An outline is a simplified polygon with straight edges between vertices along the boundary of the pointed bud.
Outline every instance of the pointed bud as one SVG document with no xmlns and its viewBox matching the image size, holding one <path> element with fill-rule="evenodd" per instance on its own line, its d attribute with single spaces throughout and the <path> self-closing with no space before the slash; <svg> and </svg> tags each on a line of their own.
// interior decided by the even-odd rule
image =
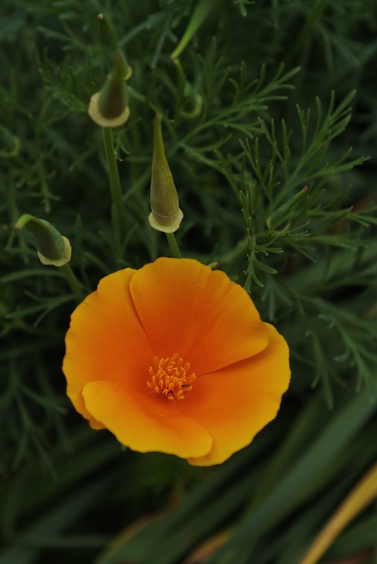
<svg viewBox="0 0 377 564">
<path fill-rule="evenodd" d="M 128 106 L 128 92 L 125 80 L 130 76 L 129 71 L 124 55 L 120 49 L 116 49 L 114 52 L 113 68 L 100 92 L 95 93 L 91 98 L 88 110 L 88 112 L 93 121 L 103 127 L 117 127 L 123 125 L 128 119 L 130 114 L 130 110 Z"/>
<path fill-rule="evenodd" d="M 176 188 L 174 182 L 165 154 L 162 136 L 161 125 L 161 115 L 157 114 L 154 123 L 154 147 L 150 195 L 151 213 L 149 216 L 149 223 L 155 229 L 167 233 L 173 233 L 178 230 L 183 217 L 183 214 L 179 207 L 179 202 Z"/>
<path fill-rule="evenodd" d="M 47 221 L 39 219 L 29 214 L 23 214 L 18 220 L 15 225 L 15 230 L 20 231 L 27 223 L 33 235 L 37 245 L 39 260 L 45 265 L 52 265 L 60 267 L 70 261 L 71 257 L 71 246 L 69 240 L 63 236 Z"/>
</svg>

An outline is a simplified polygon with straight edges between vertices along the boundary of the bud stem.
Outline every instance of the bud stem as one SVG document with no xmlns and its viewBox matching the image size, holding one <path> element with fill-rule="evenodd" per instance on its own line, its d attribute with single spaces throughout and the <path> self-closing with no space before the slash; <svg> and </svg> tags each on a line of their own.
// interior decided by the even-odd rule
<svg viewBox="0 0 377 564">
<path fill-rule="evenodd" d="M 122 235 L 125 236 L 126 232 L 126 218 L 122 198 L 122 194 L 118 169 L 116 161 L 112 132 L 111 128 L 105 127 L 103 130 L 103 136 L 109 180 L 112 202 L 114 206 L 118 219 Z"/>
<path fill-rule="evenodd" d="M 59 268 L 63 273 L 66 279 L 68 284 L 76 298 L 79 303 L 83 300 L 84 296 L 82 291 L 82 287 L 79 281 L 75 275 L 72 269 L 68 263 Z"/>
<path fill-rule="evenodd" d="M 167 240 L 173 257 L 176 258 L 182 258 L 182 255 L 175 237 L 174 233 L 166 233 Z"/>
</svg>

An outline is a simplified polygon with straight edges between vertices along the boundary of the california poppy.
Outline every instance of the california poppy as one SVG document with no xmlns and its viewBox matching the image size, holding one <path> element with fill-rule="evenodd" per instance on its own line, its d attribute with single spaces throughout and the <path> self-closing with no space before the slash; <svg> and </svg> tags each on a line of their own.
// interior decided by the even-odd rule
<svg viewBox="0 0 377 564">
<path fill-rule="evenodd" d="M 193 259 L 162 258 L 137 270 L 127 268 L 104 277 L 95 292 L 91 293 L 74 311 L 66 338 L 66 354 L 62 365 L 67 381 L 67 394 L 78 412 L 96 429 L 108 428 L 122 444 L 140 452 L 159 451 L 185 458 L 193 465 L 219 464 L 250 443 L 256 434 L 275 417 L 290 380 L 289 353 L 285 340 L 272 325 L 263 322 L 247 292 L 220 271 L 215 271 Z"/>
</svg>

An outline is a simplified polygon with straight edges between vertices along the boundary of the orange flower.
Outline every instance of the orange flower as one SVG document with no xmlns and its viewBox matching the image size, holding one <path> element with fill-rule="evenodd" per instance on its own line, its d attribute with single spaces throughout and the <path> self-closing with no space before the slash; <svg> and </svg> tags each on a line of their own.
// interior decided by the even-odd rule
<svg viewBox="0 0 377 564">
<path fill-rule="evenodd" d="M 67 381 L 67 393 L 77 411 L 86 418 L 94 429 L 108 428 L 122 444 L 140 452 L 159 451 L 186 458 L 190 464 L 203 466 L 221 463 L 237 451 L 248 445 L 259 431 L 275 417 L 290 380 L 289 353 L 286 342 L 273 326 L 262 321 L 247 292 L 220 271 L 214 271 L 195 260 L 162 258 L 137 270 L 128 268 L 109 275 L 101 280 L 97 290 L 88 296 L 73 313 L 66 339 L 66 351 L 63 368 Z"/>
</svg>

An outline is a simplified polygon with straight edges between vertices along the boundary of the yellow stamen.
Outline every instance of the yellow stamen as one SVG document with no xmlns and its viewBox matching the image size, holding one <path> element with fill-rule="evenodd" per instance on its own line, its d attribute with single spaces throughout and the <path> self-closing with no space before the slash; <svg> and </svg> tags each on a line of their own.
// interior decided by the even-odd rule
<svg viewBox="0 0 377 564">
<path fill-rule="evenodd" d="M 169 400 L 178 399 L 184 399 L 184 392 L 192 390 L 192 384 L 197 379 L 194 373 L 188 374 L 190 363 L 184 363 L 183 359 L 179 357 L 178 353 L 174 353 L 171 357 L 165 358 L 154 357 L 154 365 L 150 367 L 148 372 L 151 377 L 151 381 L 147 381 L 147 385 L 157 393 L 161 393 L 167 396 Z"/>
</svg>

